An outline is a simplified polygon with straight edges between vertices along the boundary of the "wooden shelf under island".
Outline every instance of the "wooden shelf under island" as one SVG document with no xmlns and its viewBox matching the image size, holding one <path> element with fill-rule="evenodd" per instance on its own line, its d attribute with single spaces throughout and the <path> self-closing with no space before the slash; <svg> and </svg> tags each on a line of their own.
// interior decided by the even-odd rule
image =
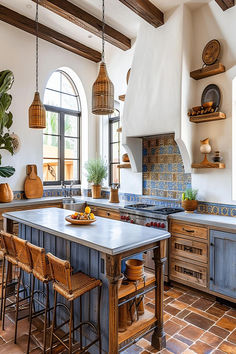
<svg viewBox="0 0 236 354">
<path fill-rule="evenodd" d="M 215 112 L 211 113 L 205 114 L 194 116 L 190 116 L 190 122 L 199 123 L 214 121 L 226 119 L 226 114 L 222 112 Z"/>
<path fill-rule="evenodd" d="M 217 63 L 212 65 L 204 67 L 200 69 L 190 72 L 190 77 L 191 77 L 196 80 L 197 80 L 215 75 L 225 72 L 225 67 L 224 65 L 220 63 Z"/>
<path fill-rule="evenodd" d="M 145 284 L 143 280 L 141 281 L 136 285 L 136 283 L 134 282 L 129 282 L 129 284 L 127 285 L 122 284 L 119 290 L 118 294 L 118 298 L 120 299 L 129 295 L 143 288 L 155 283 L 155 274 L 151 273 L 152 272 L 145 271 Z"/>
</svg>

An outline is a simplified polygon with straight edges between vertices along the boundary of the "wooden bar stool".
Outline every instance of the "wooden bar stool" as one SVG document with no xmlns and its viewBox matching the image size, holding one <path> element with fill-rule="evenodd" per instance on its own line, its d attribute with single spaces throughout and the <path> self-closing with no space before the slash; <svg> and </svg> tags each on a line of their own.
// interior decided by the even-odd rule
<svg viewBox="0 0 236 354">
<path fill-rule="evenodd" d="M 0 258 L 2 259 L 1 282 L 1 297 L 0 320 L 2 320 L 3 300 L 4 288 L 4 282 L 5 270 L 6 252 L 3 241 L 2 236 L 2 232 L 0 235 Z"/>
<path fill-rule="evenodd" d="M 39 303 L 44 308 L 43 313 L 44 311 L 44 319 L 43 342 L 43 353 L 46 353 L 46 339 L 47 321 L 48 323 L 48 328 L 50 325 L 50 315 L 49 311 L 51 310 L 49 307 L 49 282 L 51 281 L 49 264 L 48 264 L 46 256 L 45 249 L 34 245 L 30 243 L 27 243 L 27 248 L 28 246 L 30 252 L 32 263 L 32 271 L 33 275 L 32 284 L 31 294 L 30 309 L 30 316 L 29 333 L 27 349 L 27 353 L 29 353 L 31 336 L 32 319 L 42 314 L 42 311 L 37 311 L 39 312 L 33 314 L 33 304 L 35 301 Z M 43 305 L 40 300 L 34 299 L 34 295 L 40 291 L 35 290 L 35 278 L 42 282 L 44 287 L 46 287 L 46 294 L 42 292 L 45 297 L 45 301 Z"/>
<path fill-rule="evenodd" d="M 50 342 L 50 353 L 52 353 L 53 345 L 53 338 L 55 337 L 69 352 L 71 354 L 73 349 L 74 335 L 74 330 L 80 329 L 80 351 L 76 350 L 77 353 L 82 353 L 88 351 L 86 350 L 97 342 L 99 343 L 99 353 L 102 353 L 101 342 L 100 317 L 101 287 L 103 283 L 99 280 L 91 277 L 81 272 L 77 272 L 76 274 L 72 275 L 70 262 L 62 260 L 49 253 L 47 255 L 49 262 L 53 281 L 54 295 L 54 306 Z M 98 310 L 97 327 L 92 323 L 88 321 L 82 322 L 82 295 L 97 287 L 98 287 Z M 91 343 L 84 347 L 82 344 L 82 326 L 85 324 L 90 326 L 96 331 L 97 336 Z M 55 329 L 56 307 L 61 305 L 67 308 L 70 315 L 68 320 L 56 328 Z M 80 324 L 74 328 L 73 318 L 74 316 L 74 300 L 80 297 Z M 56 335 L 55 331 L 69 322 L 69 333 L 60 338 Z M 70 304 L 69 308 L 63 304 L 57 303 L 57 295 L 58 293 L 64 297 Z M 63 341 L 69 334 L 69 346 Z"/>
</svg>

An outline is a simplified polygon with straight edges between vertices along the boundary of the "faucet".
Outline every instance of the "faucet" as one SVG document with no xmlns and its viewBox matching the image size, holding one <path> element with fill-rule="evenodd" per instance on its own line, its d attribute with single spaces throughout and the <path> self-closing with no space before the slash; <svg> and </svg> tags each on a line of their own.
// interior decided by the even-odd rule
<svg viewBox="0 0 236 354">
<path fill-rule="evenodd" d="M 66 185 L 64 181 L 61 181 L 62 197 L 63 195 L 66 199 L 67 195 L 67 192 Z"/>
<path fill-rule="evenodd" d="M 73 198 L 72 192 L 72 188 L 75 183 L 73 180 L 70 185 L 69 193 L 69 197 L 72 198 Z"/>
</svg>

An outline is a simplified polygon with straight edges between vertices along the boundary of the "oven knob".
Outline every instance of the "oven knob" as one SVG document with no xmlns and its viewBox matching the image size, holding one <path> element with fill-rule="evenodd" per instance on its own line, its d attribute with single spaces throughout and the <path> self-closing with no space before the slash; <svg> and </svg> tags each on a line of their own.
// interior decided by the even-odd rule
<svg viewBox="0 0 236 354">
<path fill-rule="evenodd" d="M 158 222 L 157 225 L 158 229 L 160 226 L 160 222 Z"/>
<path fill-rule="evenodd" d="M 130 217 L 128 216 L 126 216 L 126 221 L 129 221 L 130 219 Z"/>
<path fill-rule="evenodd" d="M 123 214 L 122 216 L 121 214 L 120 219 L 123 220 L 124 218 Z"/>
<path fill-rule="evenodd" d="M 150 227 L 150 223 L 146 223 L 145 226 Z"/>
<path fill-rule="evenodd" d="M 165 224 L 163 223 L 161 223 L 160 227 L 163 228 L 165 228 Z"/>
<path fill-rule="evenodd" d="M 154 224 L 152 221 L 150 224 L 153 228 Z"/>
<path fill-rule="evenodd" d="M 154 227 L 157 227 L 157 222 L 154 222 Z"/>
<path fill-rule="evenodd" d="M 134 220 L 132 219 L 131 218 L 130 223 L 134 224 Z"/>
</svg>

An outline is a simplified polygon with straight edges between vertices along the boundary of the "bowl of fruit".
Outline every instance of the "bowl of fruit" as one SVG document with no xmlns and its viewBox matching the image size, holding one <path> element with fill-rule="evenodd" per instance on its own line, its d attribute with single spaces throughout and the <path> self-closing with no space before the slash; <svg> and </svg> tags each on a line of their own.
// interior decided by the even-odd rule
<svg viewBox="0 0 236 354">
<path fill-rule="evenodd" d="M 74 214 L 66 216 L 65 219 L 67 221 L 72 224 L 79 225 L 85 225 L 90 224 L 96 221 L 96 219 L 94 215 L 91 211 L 90 207 L 87 206 L 84 212 L 75 212 Z"/>
</svg>

